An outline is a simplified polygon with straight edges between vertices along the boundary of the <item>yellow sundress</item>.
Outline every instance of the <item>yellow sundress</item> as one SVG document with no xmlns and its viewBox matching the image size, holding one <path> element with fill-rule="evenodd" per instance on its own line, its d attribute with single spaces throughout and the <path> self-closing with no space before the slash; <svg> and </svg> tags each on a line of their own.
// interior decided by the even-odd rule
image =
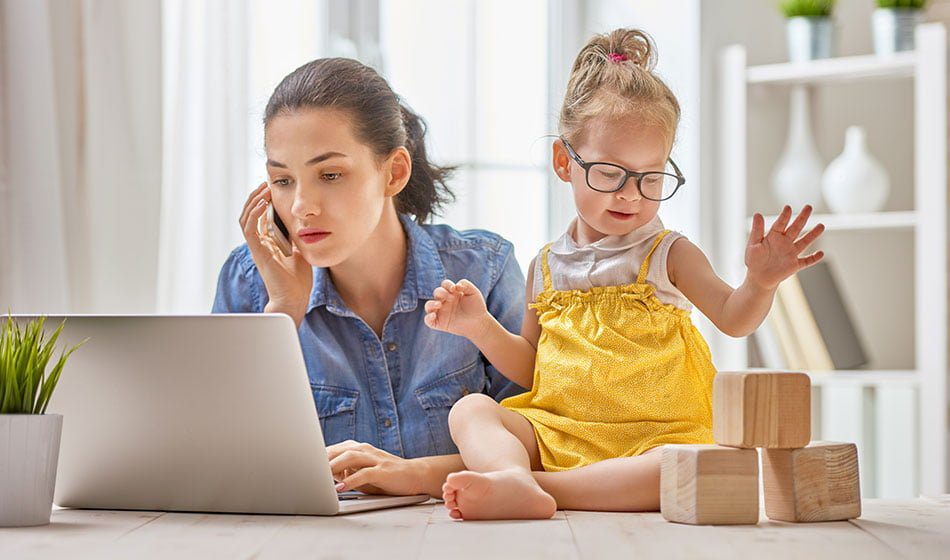
<svg viewBox="0 0 950 560">
<path fill-rule="evenodd" d="M 712 443 L 712 384 L 715 372 L 707 344 L 693 324 L 688 311 L 658 300 L 652 285 L 645 283 L 652 255 L 669 230 L 658 232 L 633 284 L 592 288 L 588 290 L 553 290 L 548 260 L 550 243 L 540 253 L 544 287 L 530 307 L 538 313 L 541 330 L 531 391 L 502 400 L 501 405 L 523 416 L 533 424 L 544 470 L 551 471 L 574 469 L 610 458 L 636 456 L 663 444 Z"/>
</svg>

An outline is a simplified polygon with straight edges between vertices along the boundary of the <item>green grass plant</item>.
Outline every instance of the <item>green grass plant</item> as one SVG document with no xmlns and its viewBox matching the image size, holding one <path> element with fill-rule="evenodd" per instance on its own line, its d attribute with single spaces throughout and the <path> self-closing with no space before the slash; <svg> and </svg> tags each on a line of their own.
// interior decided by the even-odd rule
<svg viewBox="0 0 950 560">
<path fill-rule="evenodd" d="M 34 318 L 22 327 L 9 315 L 0 329 L 0 414 L 45 414 L 51 396 L 59 380 L 67 360 L 72 353 L 89 339 L 85 340 L 70 349 L 61 351 L 58 359 L 49 372 L 47 371 L 50 360 L 56 348 L 56 343 L 66 323 L 65 319 L 51 335 L 44 330 L 45 317 Z"/>
</svg>

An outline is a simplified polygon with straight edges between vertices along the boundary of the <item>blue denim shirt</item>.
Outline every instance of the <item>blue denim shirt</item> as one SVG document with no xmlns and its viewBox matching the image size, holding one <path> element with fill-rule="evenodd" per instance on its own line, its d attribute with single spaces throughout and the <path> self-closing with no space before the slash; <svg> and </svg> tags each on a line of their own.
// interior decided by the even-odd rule
<svg viewBox="0 0 950 560">
<path fill-rule="evenodd" d="M 342 302 L 325 268 L 314 268 L 313 288 L 304 320 L 299 327 L 299 337 L 324 438 L 327 445 L 350 439 L 365 442 L 404 458 L 456 453 L 447 425 L 448 411 L 457 400 L 468 393 L 483 392 L 499 400 L 524 390 L 501 375 L 468 339 L 431 329 L 424 324 L 424 303 L 442 280 L 468 278 L 485 296 L 489 312 L 510 332 L 520 332 L 524 301 L 524 279 L 509 242 L 494 233 L 478 230 L 459 232 L 446 225 L 419 225 L 406 216 L 400 218 L 408 239 L 407 269 L 401 290 L 383 328 L 382 338 Z M 221 269 L 212 313 L 262 312 L 268 300 L 264 283 L 245 243 L 234 250 Z"/>
</svg>

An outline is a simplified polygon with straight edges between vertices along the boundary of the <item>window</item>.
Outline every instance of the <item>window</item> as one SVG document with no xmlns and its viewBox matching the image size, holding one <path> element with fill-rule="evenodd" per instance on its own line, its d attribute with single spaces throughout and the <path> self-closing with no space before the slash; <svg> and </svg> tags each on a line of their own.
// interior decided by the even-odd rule
<svg viewBox="0 0 950 560">
<path fill-rule="evenodd" d="M 548 219 L 549 149 L 553 110 L 548 103 L 548 3 L 543 0 L 504 1 L 379 0 L 381 69 L 395 90 L 429 124 L 428 145 L 434 162 L 460 166 L 452 184 L 458 198 L 441 220 L 459 229 L 480 228 L 497 232 L 512 242 L 523 270 L 549 236 Z"/>
</svg>

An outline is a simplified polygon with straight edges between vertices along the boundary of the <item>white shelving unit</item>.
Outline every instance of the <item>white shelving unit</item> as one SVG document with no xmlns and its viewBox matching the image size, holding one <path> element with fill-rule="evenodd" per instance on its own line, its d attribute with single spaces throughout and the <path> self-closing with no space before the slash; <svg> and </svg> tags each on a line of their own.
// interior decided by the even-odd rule
<svg viewBox="0 0 950 560">
<path fill-rule="evenodd" d="M 876 213 L 843 215 L 839 214 L 813 214 L 809 221 L 811 223 L 821 223 L 825 225 L 826 231 L 855 231 L 868 230 L 903 229 L 910 230 L 916 228 L 917 222 L 917 213 L 913 211 L 883 211 Z M 773 224 L 778 216 L 765 216 L 765 224 L 766 230 Z M 751 230 L 751 217 L 747 222 L 747 229 Z"/>
<path fill-rule="evenodd" d="M 854 419 L 837 416 L 836 408 L 825 403 L 825 394 L 815 414 L 825 416 L 824 425 L 832 425 L 842 433 L 874 434 L 876 429 L 889 432 L 890 442 L 862 441 L 862 486 L 875 483 L 873 473 L 891 476 L 896 454 L 912 453 L 920 493 L 939 494 L 948 492 L 948 368 L 947 255 L 948 249 L 947 202 L 947 32 L 941 24 L 923 24 L 916 30 L 916 50 L 888 57 L 868 56 L 842 57 L 811 62 L 747 66 L 744 46 L 729 46 L 721 52 L 720 63 L 719 200 L 717 232 L 717 266 L 735 286 L 745 277 L 744 252 L 753 209 L 748 207 L 748 93 L 750 88 L 777 89 L 798 85 L 818 87 L 828 84 L 888 80 L 914 80 L 914 209 L 908 211 L 853 215 L 816 215 L 809 223 L 825 223 L 828 237 L 838 231 L 868 232 L 905 230 L 912 233 L 914 249 L 914 370 L 809 372 L 817 391 L 847 400 L 851 399 L 864 416 Z M 721 337 L 716 341 L 717 361 L 737 369 L 747 366 L 746 340 Z M 907 410 L 917 411 L 916 418 L 878 412 L 896 406 L 895 399 Z M 874 390 L 887 387 L 887 394 L 872 407 Z M 870 480 L 865 480 L 865 464 L 869 464 Z M 766 217 L 767 226 L 776 218 Z"/>
</svg>

